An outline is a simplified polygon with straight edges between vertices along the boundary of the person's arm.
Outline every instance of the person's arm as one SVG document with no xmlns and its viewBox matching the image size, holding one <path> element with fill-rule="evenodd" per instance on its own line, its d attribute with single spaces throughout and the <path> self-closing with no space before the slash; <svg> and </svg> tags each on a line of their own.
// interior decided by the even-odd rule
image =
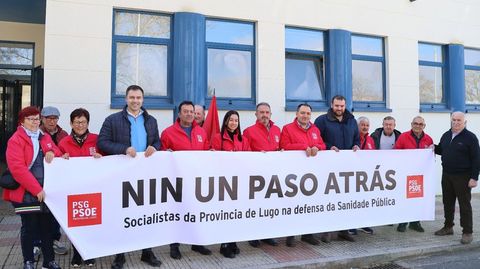
<svg viewBox="0 0 480 269">
<path fill-rule="evenodd" d="M 478 177 L 480 169 L 480 151 L 479 142 L 476 136 L 472 134 L 473 139 L 472 144 L 470 148 L 470 157 L 472 170 L 471 171 L 470 178 L 476 181 L 478 181 Z"/>
<path fill-rule="evenodd" d="M 314 123 L 320 131 L 320 134 L 323 140 L 327 150 L 332 148 L 332 144 L 326 139 L 327 133 L 325 122 L 320 115 L 315 121 Z"/>
<path fill-rule="evenodd" d="M 97 147 L 103 152 L 107 154 L 113 154 L 111 155 L 120 154 L 125 154 L 130 145 L 126 145 L 119 143 L 113 142 L 113 127 L 112 116 L 107 117 L 102 125 L 98 138 L 97 143 Z"/>
<path fill-rule="evenodd" d="M 442 155 L 442 145 L 445 138 L 445 134 L 443 135 L 442 136 L 439 142 L 439 143 L 434 145 L 434 150 L 435 154 L 440 155 Z"/>
<path fill-rule="evenodd" d="M 16 137 L 12 137 L 8 142 L 6 151 L 6 155 L 7 165 L 13 178 L 24 188 L 29 192 L 35 196 L 42 191 L 42 187 L 30 171 L 26 163 L 28 163 L 32 160 L 26 160 L 24 148 L 31 145 L 24 145 L 25 142 L 21 140 Z"/>
</svg>

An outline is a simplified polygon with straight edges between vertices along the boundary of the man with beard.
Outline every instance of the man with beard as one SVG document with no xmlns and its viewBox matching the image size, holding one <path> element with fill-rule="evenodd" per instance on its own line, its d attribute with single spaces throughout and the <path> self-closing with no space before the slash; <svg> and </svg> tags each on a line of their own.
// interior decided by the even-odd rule
<svg viewBox="0 0 480 269">
<path fill-rule="evenodd" d="M 271 109 L 269 104 L 265 102 L 262 102 L 258 104 L 257 103 L 255 115 L 257 119 L 255 124 L 245 129 L 244 133 L 244 137 L 248 139 L 252 151 L 259 151 L 263 152 L 270 151 L 276 151 L 280 149 L 279 145 L 281 132 L 279 127 L 275 125 L 273 121 L 271 121 Z M 277 241 L 273 239 L 263 239 L 261 241 L 269 245 L 274 246 L 278 245 Z M 260 247 L 260 240 L 253 240 L 248 243 L 253 247 Z"/>
<path fill-rule="evenodd" d="M 337 95 L 332 98 L 331 107 L 326 114 L 319 116 L 315 121 L 315 125 L 317 126 L 326 145 L 326 148 L 338 152 L 341 150 L 348 150 L 352 149 L 354 151 L 358 150 L 360 145 L 359 132 L 355 118 L 346 108 L 346 98 L 340 95 Z M 351 242 L 356 240 L 349 234 L 347 230 L 338 231 L 338 237 Z M 331 233 L 324 233 L 321 239 L 324 242 L 328 243 L 331 239 Z"/>
</svg>

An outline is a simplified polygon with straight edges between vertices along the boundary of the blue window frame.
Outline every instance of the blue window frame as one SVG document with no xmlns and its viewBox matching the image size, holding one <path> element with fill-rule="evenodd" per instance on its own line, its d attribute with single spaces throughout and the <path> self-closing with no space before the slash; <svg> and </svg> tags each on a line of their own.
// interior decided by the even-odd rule
<svg viewBox="0 0 480 269">
<path fill-rule="evenodd" d="M 480 50 L 478 49 L 465 48 L 464 52 L 465 74 L 465 98 L 466 106 L 467 110 L 472 111 L 480 111 Z"/>
<path fill-rule="evenodd" d="M 113 13 L 112 54 L 111 108 L 120 108 L 124 106 L 125 91 L 128 86 L 134 84 L 141 86 L 144 90 L 145 95 L 144 102 L 144 106 L 148 108 L 173 108 L 171 88 L 171 70 L 172 65 L 171 61 L 172 17 L 166 14 L 115 9 Z"/>
<path fill-rule="evenodd" d="M 443 111 L 447 110 L 447 97 L 445 87 L 446 82 L 445 80 L 446 76 L 445 72 L 445 49 L 442 45 L 426 43 L 418 43 L 419 67 L 419 85 L 420 103 L 421 111 Z"/>
<path fill-rule="evenodd" d="M 300 103 L 309 103 L 315 109 L 326 109 L 328 105 L 326 99 L 324 72 L 325 68 L 324 53 L 324 35 L 323 31 L 293 27 L 285 27 L 285 89 L 286 111 L 294 111 Z"/>
<path fill-rule="evenodd" d="M 352 35 L 351 39 L 352 45 L 352 93 L 353 107 L 355 111 L 364 110 L 386 110 L 386 92 L 385 59 L 384 38 L 380 37 L 360 35 Z"/>
<path fill-rule="evenodd" d="M 214 94 L 217 98 L 217 104 L 220 109 L 235 109 L 246 110 L 255 108 L 256 99 L 255 58 L 255 24 L 251 22 L 247 22 L 216 19 L 211 18 L 206 20 L 206 30 L 207 84 L 207 102 L 208 104 Z"/>
</svg>

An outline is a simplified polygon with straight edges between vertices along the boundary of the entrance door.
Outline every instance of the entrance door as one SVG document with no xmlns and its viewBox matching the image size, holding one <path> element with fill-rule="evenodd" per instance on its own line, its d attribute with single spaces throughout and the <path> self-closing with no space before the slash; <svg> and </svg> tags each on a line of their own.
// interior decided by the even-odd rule
<svg viewBox="0 0 480 269">
<path fill-rule="evenodd" d="M 24 107 L 29 106 L 31 103 L 32 90 L 31 89 L 31 84 L 29 80 L 0 79 L 0 94 L 1 98 L 0 107 L 0 161 L 5 162 L 5 153 L 8 140 L 15 131 L 16 131 L 19 111 Z"/>
</svg>

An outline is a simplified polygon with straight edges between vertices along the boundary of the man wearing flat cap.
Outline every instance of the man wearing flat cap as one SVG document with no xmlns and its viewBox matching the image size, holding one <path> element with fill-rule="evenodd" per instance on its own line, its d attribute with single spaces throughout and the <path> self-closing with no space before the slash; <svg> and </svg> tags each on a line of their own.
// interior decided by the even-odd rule
<svg viewBox="0 0 480 269">
<path fill-rule="evenodd" d="M 55 107 L 51 106 L 45 106 L 41 111 L 41 119 L 42 123 L 40 129 L 45 133 L 49 134 L 56 145 L 65 137 L 69 134 L 61 128 L 58 124 L 60 114 L 59 110 Z"/>
<path fill-rule="evenodd" d="M 45 106 L 41 111 L 41 124 L 40 128 L 43 133 L 48 133 L 56 145 L 60 142 L 63 138 L 68 136 L 68 133 L 61 128 L 58 124 L 60 114 L 59 110 L 55 107 L 51 106 Z M 60 226 L 56 220 L 55 220 L 53 225 L 53 229 L 52 233 L 54 242 L 54 250 L 56 254 L 63 255 L 67 254 L 68 250 L 66 246 L 60 240 L 61 237 Z M 39 252 L 41 250 L 37 248 L 34 250 L 35 255 L 39 255 L 35 252 Z"/>
</svg>

